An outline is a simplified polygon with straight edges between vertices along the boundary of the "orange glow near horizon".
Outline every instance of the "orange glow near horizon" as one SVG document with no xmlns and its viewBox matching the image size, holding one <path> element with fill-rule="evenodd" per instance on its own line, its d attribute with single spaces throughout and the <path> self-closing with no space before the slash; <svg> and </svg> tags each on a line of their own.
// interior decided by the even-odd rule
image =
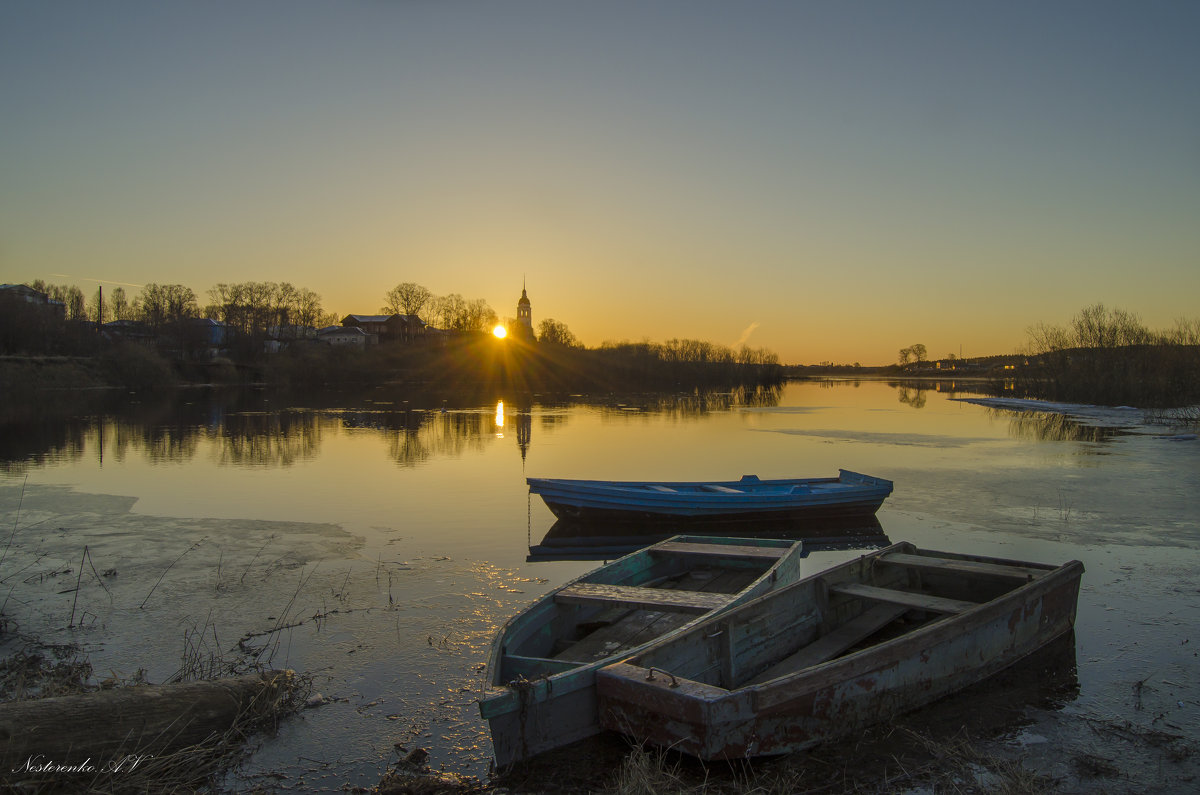
<svg viewBox="0 0 1200 795">
<path fill-rule="evenodd" d="M 497 325 L 493 330 L 494 336 L 498 339 L 503 339 L 507 336 L 507 332 L 506 328 L 502 325 Z"/>
</svg>

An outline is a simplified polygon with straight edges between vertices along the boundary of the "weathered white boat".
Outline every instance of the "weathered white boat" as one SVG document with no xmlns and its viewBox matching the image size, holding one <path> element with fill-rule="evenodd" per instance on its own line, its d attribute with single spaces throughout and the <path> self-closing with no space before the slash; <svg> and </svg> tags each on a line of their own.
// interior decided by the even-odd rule
<svg viewBox="0 0 1200 795">
<path fill-rule="evenodd" d="M 596 670 L 618 658 L 642 651 L 655 641 L 684 630 L 706 617 L 798 580 L 802 543 L 793 540 L 689 536 L 680 535 L 620 558 L 554 590 L 508 621 L 493 642 L 489 663 L 490 690 L 480 699 L 480 714 L 489 721 L 496 761 L 499 767 L 600 732 L 594 688 Z"/>
<path fill-rule="evenodd" d="M 602 727 L 707 759 L 728 759 L 801 750 L 927 703 L 984 679 L 1072 630 L 1083 565 L 1076 560 L 1057 566 L 923 550 L 903 542 L 838 566 L 730 610 L 601 670 L 596 677 Z"/>
<path fill-rule="evenodd" d="M 815 518 L 874 514 L 894 488 L 891 481 L 840 469 L 838 478 L 762 479 L 748 474 L 734 482 L 608 481 L 526 478 L 531 492 L 540 496 L 558 518 L 586 521 L 729 521 L 794 518 Z"/>
</svg>

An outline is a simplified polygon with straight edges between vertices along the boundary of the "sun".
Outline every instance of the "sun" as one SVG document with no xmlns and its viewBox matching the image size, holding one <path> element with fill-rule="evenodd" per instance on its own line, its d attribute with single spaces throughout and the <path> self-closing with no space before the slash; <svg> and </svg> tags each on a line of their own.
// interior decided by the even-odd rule
<svg viewBox="0 0 1200 795">
<path fill-rule="evenodd" d="M 493 330 L 494 336 L 499 339 L 503 339 L 507 336 L 507 332 L 506 328 L 502 325 L 497 325 Z"/>
</svg>

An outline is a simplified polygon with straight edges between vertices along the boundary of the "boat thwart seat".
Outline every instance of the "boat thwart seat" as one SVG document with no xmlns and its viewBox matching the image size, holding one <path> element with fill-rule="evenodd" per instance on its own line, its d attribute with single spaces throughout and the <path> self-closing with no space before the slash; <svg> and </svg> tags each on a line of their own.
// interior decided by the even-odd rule
<svg viewBox="0 0 1200 795">
<path fill-rule="evenodd" d="M 600 603 L 623 606 L 628 608 L 694 613 L 704 613 L 728 605 L 730 598 L 729 594 L 661 588 L 652 588 L 594 583 L 577 583 L 563 588 L 554 595 L 555 601 L 561 603 Z"/>
<path fill-rule="evenodd" d="M 830 592 L 881 602 L 934 612 L 954 614 L 963 612 L 977 606 L 976 603 L 913 592 L 873 586 L 855 582 L 848 582 L 830 586 Z"/>
<path fill-rule="evenodd" d="M 725 559 L 752 559 L 771 560 L 780 559 L 789 553 L 789 547 L 763 547 L 735 544 L 713 544 L 679 541 L 670 541 L 661 543 L 651 551 L 661 555 L 702 555 Z"/>
</svg>

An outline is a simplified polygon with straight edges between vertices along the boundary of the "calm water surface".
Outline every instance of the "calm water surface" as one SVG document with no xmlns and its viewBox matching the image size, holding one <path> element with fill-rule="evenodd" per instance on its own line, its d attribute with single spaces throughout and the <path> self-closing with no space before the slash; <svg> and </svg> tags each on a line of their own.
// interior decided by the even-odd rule
<svg viewBox="0 0 1200 795">
<path fill-rule="evenodd" d="M 3 430 L 0 516 L 14 536 L 0 568 L 15 626 L 51 642 L 82 644 L 97 670 L 126 678 L 141 668 L 156 682 L 189 664 L 217 665 L 251 649 L 275 664 L 313 673 L 327 704 L 304 712 L 261 746 L 242 777 L 251 783 L 267 771 L 284 771 L 283 786 L 328 788 L 375 782 L 399 746 L 429 748 L 433 764 L 476 775 L 486 771 L 490 744 L 474 705 L 490 640 L 498 624 L 546 590 L 597 565 L 593 560 L 531 560 L 529 552 L 553 529 L 555 517 L 525 487 L 526 476 L 613 479 L 734 479 L 750 472 L 761 477 L 832 476 L 842 467 L 894 480 L 895 492 L 879 513 L 879 534 L 929 547 L 1051 562 L 1077 558 L 1086 564 L 1077 635 L 1079 695 L 1062 710 L 1066 715 L 1109 716 L 1158 709 L 1159 721 L 1200 737 L 1195 628 L 1200 617 L 1200 443 L 1163 438 L 1171 430 L 1148 426 L 1136 411 L 1081 412 L 1080 416 L 988 408 L 936 390 L 867 382 L 793 382 L 775 394 L 517 400 L 503 394 L 470 400 L 381 392 L 313 405 L 258 392 L 232 396 L 195 395 L 175 404 L 150 403 Z M 1170 683 L 1146 690 L 1135 711 L 1127 688 L 1142 675 Z M 812 572 L 858 551 L 815 552 L 806 561 Z"/>
</svg>

